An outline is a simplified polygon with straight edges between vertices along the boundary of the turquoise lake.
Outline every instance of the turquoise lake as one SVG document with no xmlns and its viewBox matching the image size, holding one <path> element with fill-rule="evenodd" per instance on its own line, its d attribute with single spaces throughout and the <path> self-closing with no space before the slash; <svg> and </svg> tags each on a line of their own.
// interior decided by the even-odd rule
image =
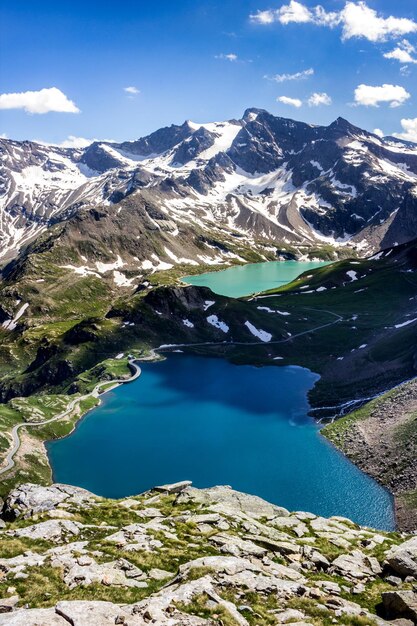
<svg viewBox="0 0 417 626">
<path fill-rule="evenodd" d="M 268 367 L 236 366 L 220 359 L 170 353 L 166 361 L 141 364 L 142 374 L 136 381 L 119 387 L 103 396 L 101 406 L 90 412 L 68 438 L 46 443 L 55 481 L 77 485 L 107 497 L 123 497 L 142 492 L 156 485 L 189 479 L 198 487 L 228 484 L 239 490 L 255 494 L 292 510 L 307 510 L 324 516 L 337 515 L 346 516 L 359 523 L 391 531 L 395 525 L 392 499 L 389 493 L 352 464 L 321 436 L 318 425 L 309 417 L 307 394 L 318 378 L 316 374 L 299 367 Z M 318 267 L 320 263 L 272 262 L 239 267 L 184 279 L 195 284 L 208 286 L 217 293 L 236 297 L 284 284 L 303 272 Z"/>
<path fill-rule="evenodd" d="M 289 283 L 302 273 L 328 264 L 324 262 L 275 261 L 232 267 L 221 271 L 183 277 L 183 281 L 188 284 L 208 287 L 215 293 L 231 297 L 240 297 L 261 291 L 265 291 Z"/>
<path fill-rule="evenodd" d="M 135 382 L 122 386 L 103 396 L 103 404 L 88 414 L 69 437 L 46 444 L 56 481 L 78 485 L 106 497 L 122 497 L 141 492 L 155 485 L 189 479 L 197 486 L 204 487 L 220 484 L 230 484 L 236 489 L 255 494 L 293 510 L 305 510 L 324 515 L 345 515 L 357 522 L 383 529 L 394 529 L 392 499 L 385 490 L 355 467 L 320 436 L 318 426 L 307 416 L 308 404 L 306 394 L 317 378 L 315 374 L 298 367 L 268 367 L 236 366 L 219 359 L 170 354 L 164 362 L 142 364 L 142 375 Z"/>
</svg>

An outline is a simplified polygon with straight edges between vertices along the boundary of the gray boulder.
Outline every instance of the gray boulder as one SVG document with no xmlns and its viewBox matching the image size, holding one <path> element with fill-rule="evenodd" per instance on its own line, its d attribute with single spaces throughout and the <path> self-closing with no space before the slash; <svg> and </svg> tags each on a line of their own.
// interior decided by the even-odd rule
<svg viewBox="0 0 417 626">
<path fill-rule="evenodd" d="M 382 596 L 383 604 L 387 618 L 391 619 L 403 617 L 411 620 L 415 623 L 417 623 L 417 592 L 410 590 L 396 590 L 383 593 Z"/>
<path fill-rule="evenodd" d="M 117 623 L 123 624 L 128 616 L 127 612 L 121 609 L 121 607 L 110 602 L 102 601 L 62 601 L 57 603 L 55 609 L 56 613 L 64 618 L 66 623 L 75 626 L 88 626 L 92 625 L 103 626 L 113 626 Z"/>
<path fill-rule="evenodd" d="M 0 614 L 4 613 L 8 613 L 12 611 L 15 606 L 19 601 L 19 597 L 18 595 L 14 595 L 7 598 L 4 598 L 0 599 Z"/>
<path fill-rule="evenodd" d="M 26 483 L 11 491 L 4 503 L 2 511 L 2 518 L 9 520 L 13 520 L 21 516 L 25 518 L 30 517 L 37 513 L 53 510 L 64 504 L 82 505 L 97 499 L 92 493 L 80 488 L 62 484 L 55 484 L 47 487 L 30 483 Z"/>
<path fill-rule="evenodd" d="M 171 484 L 167 484 L 155 487 L 154 490 L 160 492 L 170 494 L 180 493 L 181 492 L 188 487 L 192 486 L 192 481 L 182 481 L 175 483 Z"/>
<path fill-rule="evenodd" d="M 286 509 L 270 503 L 257 496 L 247 494 L 234 490 L 228 486 L 218 486 L 206 489 L 197 489 L 192 487 L 188 487 L 182 491 L 178 498 L 178 503 L 194 502 L 209 506 L 210 509 L 226 515 L 247 517 L 257 519 L 265 518 L 270 520 L 277 517 L 285 517 L 290 514 Z"/>
<path fill-rule="evenodd" d="M 50 608 L 46 609 L 30 609 L 28 610 L 24 609 L 11 613 L 0 615 L 0 626 L 68 626 L 68 621 L 61 616 L 57 615 L 54 608 Z"/>
<path fill-rule="evenodd" d="M 359 550 L 354 550 L 349 554 L 343 554 L 336 558 L 332 563 L 332 571 L 352 579 L 364 579 L 378 575 L 383 571 L 377 560 L 373 557 L 368 556 Z"/>
<path fill-rule="evenodd" d="M 417 578 L 417 536 L 416 536 L 401 544 L 392 548 L 386 555 L 386 560 L 389 565 L 394 571 L 402 576 L 412 576 Z"/>
<path fill-rule="evenodd" d="M 37 540 L 41 539 L 47 541 L 53 541 L 60 542 L 78 535 L 83 527 L 81 523 L 68 520 L 54 520 L 49 520 L 22 528 L 5 532 L 11 536 L 28 538 L 33 540 Z"/>
</svg>

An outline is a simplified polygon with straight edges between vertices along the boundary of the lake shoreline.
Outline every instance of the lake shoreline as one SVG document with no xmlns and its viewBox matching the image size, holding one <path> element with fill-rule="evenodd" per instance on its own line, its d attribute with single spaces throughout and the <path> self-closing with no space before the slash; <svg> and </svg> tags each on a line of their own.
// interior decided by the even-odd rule
<svg viewBox="0 0 417 626">
<path fill-rule="evenodd" d="M 354 446 L 351 450 L 345 449 L 323 433 L 324 426 L 320 428 L 320 436 L 324 438 L 329 445 L 333 447 L 336 451 L 349 460 L 364 473 L 380 484 L 389 494 L 392 499 L 395 522 L 395 530 L 403 532 L 408 532 L 415 527 L 415 515 L 410 515 L 405 506 L 400 494 L 393 492 L 387 485 L 380 481 L 379 477 L 376 473 L 372 471 L 366 463 L 359 462 L 355 454 L 356 450 Z M 83 420 L 89 416 L 89 413 L 100 406 L 102 402 L 102 396 L 131 381 L 126 379 L 126 381 L 117 383 L 100 394 L 97 405 L 86 410 L 73 425 L 71 431 L 59 439 L 64 439 L 70 436 L 79 426 Z M 159 354 L 152 350 L 149 357 L 135 358 L 134 361 L 139 363 L 148 362 L 156 362 L 168 358 Z M 47 440 L 42 443 L 45 457 L 51 470 L 52 482 L 56 483 L 53 467 L 50 461 L 46 445 L 52 440 Z M 312 416 L 315 423 L 320 423 Z M 295 365 L 290 367 L 301 367 Z M 412 527 L 410 525 L 411 521 Z"/>
<path fill-rule="evenodd" d="M 165 400 L 161 396 L 164 417 L 161 423 L 157 414 L 151 412 L 151 417 L 146 412 L 150 399 L 149 392 L 153 397 L 159 387 L 150 393 L 146 388 L 153 376 L 161 376 L 164 382 L 169 375 L 186 377 L 187 373 L 196 372 L 195 357 L 172 355 L 169 359 L 165 360 L 157 371 L 147 369 L 147 376 L 139 388 L 133 388 L 127 392 L 115 390 L 117 395 L 106 399 L 103 413 L 102 407 L 98 408 L 92 422 L 81 419 L 77 423 L 76 439 L 69 440 L 69 445 L 56 447 L 56 440 L 48 448 L 49 462 L 54 471 L 54 480 L 78 485 L 110 498 L 124 497 L 128 494 L 147 487 L 156 481 L 190 478 L 199 486 L 208 486 L 222 481 L 232 485 L 240 490 L 245 489 L 295 510 L 301 507 L 307 508 L 324 516 L 337 515 L 351 516 L 368 525 L 392 530 L 395 525 L 392 496 L 386 489 L 381 487 L 376 488 L 376 484 L 362 472 L 349 462 L 339 450 L 322 437 L 316 424 L 312 418 L 306 418 L 308 405 L 303 408 L 301 414 L 299 403 L 293 418 L 273 417 L 272 428 L 278 428 L 276 433 L 270 431 L 269 421 L 262 417 L 262 412 L 256 419 L 256 428 L 259 433 L 251 442 L 250 448 L 245 447 L 247 441 L 253 437 L 254 419 L 239 415 L 231 420 L 237 420 L 233 427 L 233 422 L 212 423 L 212 418 L 201 412 L 203 405 L 196 405 L 194 409 L 203 421 L 204 429 L 209 428 L 215 439 L 220 438 L 223 448 L 227 449 L 227 455 L 218 451 L 216 445 L 208 452 L 200 449 L 202 435 L 197 432 L 199 428 L 194 419 L 179 421 L 172 415 L 164 415 L 169 413 Z M 285 396 L 292 396 L 288 386 L 290 378 L 297 382 L 303 369 L 308 377 L 310 387 L 317 378 L 304 368 L 288 367 L 279 373 L 283 381 L 275 376 L 280 369 L 273 372 L 271 368 L 253 368 L 249 366 L 236 366 L 217 359 L 198 358 L 203 370 L 199 369 L 198 374 L 206 373 L 206 380 L 209 388 L 213 383 L 208 371 L 218 372 L 221 379 L 227 379 L 225 373 L 229 371 L 242 382 L 242 387 L 250 387 L 249 381 L 264 381 L 268 388 L 271 380 L 278 380 L 277 385 L 284 388 L 279 392 Z M 135 479 L 109 475 L 112 483 L 108 483 L 103 473 L 107 471 L 107 461 L 103 464 L 105 458 L 119 457 L 123 450 L 123 456 L 129 460 L 137 446 L 128 446 L 124 435 L 128 427 L 133 441 L 138 441 L 141 458 L 139 467 L 146 468 L 146 476 L 139 476 L 139 483 L 135 484 Z M 372 493 L 363 496 L 367 489 L 373 493 L 378 503 L 382 497 L 380 516 L 392 516 L 392 523 L 370 522 L 375 502 L 369 510 L 366 504 L 360 517 L 343 503 L 339 507 L 337 503 L 341 496 L 332 493 L 333 488 L 337 491 L 349 489 L 346 493 L 346 498 L 359 498 L 354 506 L 358 507 L 362 497 L 367 501 Z M 245 465 L 257 467 L 256 475 L 249 479 L 241 474 L 238 465 L 236 471 L 230 472 L 229 456 L 238 452 L 240 457 L 245 459 Z M 129 422 L 128 413 L 132 400 L 136 396 L 141 398 L 138 407 L 134 412 L 135 417 L 140 410 L 141 423 L 135 427 L 136 417 Z M 193 469 L 186 463 L 192 441 L 193 447 L 199 452 L 197 466 L 192 465 Z M 81 464 L 84 456 L 84 468 L 70 468 L 65 460 L 68 454 L 72 457 L 77 454 Z M 212 470 L 201 472 L 200 465 L 212 458 L 219 459 L 214 475 Z M 299 469 L 296 475 L 291 475 L 292 467 L 301 454 L 303 459 L 302 466 L 316 468 L 311 470 Z M 157 444 L 158 454 L 164 461 L 161 468 L 155 468 L 152 450 Z M 169 453 L 175 447 L 178 468 L 173 471 L 169 461 Z M 120 472 L 133 477 L 137 472 L 135 463 Z M 173 434 L 178 430 L 181 434 L 181 440 L 185 437 L 184 449 L 177 449 L 179 443 Z M 110 439 L 111 449 L 100 450 L 98 455 L 94 451 L 94 446 L 103 447 Z M 187 412 L 188 404 L 193 405 L 193 397 L 186 405 L 178 407 L 179 415 Z M 285 481 L 292 493 L 286 501 L 281 489 L 287 489 Z M 267 480 L 268 485 L 259 491 L 257 480 Z M 229 430 L 233 435 L 233 443 L 231 449 L 227 439 Z M 291 450 L 290 459 L 280 455 L 286 455 L 285 449 L 288 436 L 288 450 Z M 260 453 L 266 468 L 259 467 L 259 459 L 255 461 Z M 349 475 L 353 485 L 357 484 L 357 488 L 345 480 L 345 472 Z M 305 480 L 302 474 L 313 475 L 312 480 Z M 89 442 L 92 436 L 95 442 L 91 451 Z M 284 419 L 284 430 L 281 435 L 282 419 Z M 333 478 L 330 484 L 327 478 L 330 474 Z M 100 481 L 105 481 L 105 487 L 100 487 Z M 314 503 L 316 497 L 323 504 Z M 251 452 L 251 448 L 256 451 L 255 458 Z M 253 403 L 260 399 L 255 395 Z M 119 443 L 118 432 L 123 441 Z M 118 420 L 115 432 L 113 426 Z M 164 473 L 164 463 L 168 465 Z M 146 483 L 147 474 L 151 477 Z M 96 475 L 104 476 L 98 480 Z M 226 464 L 222 471 L 222 462 Z M 272 408 L 267 408 L 269 414 Z M 274 403 L 273 397 L 269 402 Z M 333 484 L 337 487 L 328 487 Z M 62 467 L 57 466 L 58 461 Z M 347 495 L 351 490 L 351 496 Z"/>
<path fill-rule="evenodd" d="M 201 286 L 210 288 L 216 294 L 235 298 L 248 297 L 256 293 L 267 291 L 273 288 L 278 288 L 293 281 L 300 275 L 311 270 L 326 266 L 330 262 L 317 260 L 313 261 L 279 260 L 237 265 L 200 274 L 183 275 L 180 280 L 184 286 Z"/>
<path fill-rule="evenodd" d="M 413 422 L 417 403 L 417 379 L 413 379 L 379 397 L 361 409 L 352 413 L 344 420 L 325 427 L 324 435 L 362 470 L 388 489 L 394 498 L 397 528 L 406 532 L 415 531 L 417 524 L 417 509 L 416 492 L 417 468 L 415 464 L 416 453 L 416 442 L 409 434 L 410 426 Z M 399 468 L 392 473 L 392 467 Z M 372 440 L 373 446 L 368 445 Z"/>
<path fill-rule="evenodd" d="M 359 464 L 356 459 L 345 450 L 327 437 L 322 433 L 320 427 L 320 436 L 341 455 L 349 460 L 364 473 L 378 482 L 389 494 L 393 503 L 393 509 L 395 517 L 395 528 L 398 530 L 409 530 L 408 526 L 403 526 L 398 516 L 399 504 L 398 496 L 394 493 L 385 485 L 378 480 L 378 476 L 372 475 L 363 464 Z M 60 440 L 65 439 L 72 435 L 87 417 L 89 417 L 94 407 L 98 409 L 102 402 L 103 397 L 110 391 L 113 391 L 131 381 L 127 380 L 118 383 L 104 390 L 98 397 L 98 405 L 88 409 L 80 415 L 77 420 L 73 422 L 71 431 L 63 436 L 59 437 Z M 52 483 L 57 479 L 54 473 L 54 468 L 49 456 L 47 445 L 51 441 L 56 441 L 58 438 L 42 441 L 40 447 L 42 448 L 44 460 L 47 462 L 50 472 Z M 146 362 L 157 362 L 165 359 L 166 357 L 152 350 L 148 356 L 135 358 L 134 361 L 140 364 Z M 22 448 L 26 437 L 30 437 L 26 431 L 22 434 Z M 318 423 L 312 416 L 311 419 Z M 110 385 L 112 381 L 108 381 Z M 293 366 L 297 368 L 300 366 Z"/>
</svg>

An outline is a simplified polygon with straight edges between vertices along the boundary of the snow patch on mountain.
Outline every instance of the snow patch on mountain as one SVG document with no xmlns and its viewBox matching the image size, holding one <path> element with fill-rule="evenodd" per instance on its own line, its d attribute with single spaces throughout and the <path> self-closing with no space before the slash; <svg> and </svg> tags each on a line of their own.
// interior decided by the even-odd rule
<svg viewBox="0 0 417 626">
<path fill-rule="evenodd" d="M 249 330 L 251 334 L 258 338 L 263 342 L 267 342 L 271 341 L 273 335 L 261 329 L 257 329 L 251 322 L 247 321 L 246 320 L 245 325 Z"/>
<path fill-rule="evenodd" d="M 219 319 L 217 315 L 211 315 L 206 318 L 207 322 L 211 325 L 221 330 L 225 333 L 229 333 L 229 327 L 226 323 L 219 320 Z"/>
<path fill-rule="evenodd" d="M 12 331 L 16 328 L 18 320 L 20 319 L 26 310 L 29 306 L 29 303 L 24 303 L 19 309 L 15 315 L 13 319 L 7 320 L 3 322 L 2 326 L 4 329 Z"/>
</svg>

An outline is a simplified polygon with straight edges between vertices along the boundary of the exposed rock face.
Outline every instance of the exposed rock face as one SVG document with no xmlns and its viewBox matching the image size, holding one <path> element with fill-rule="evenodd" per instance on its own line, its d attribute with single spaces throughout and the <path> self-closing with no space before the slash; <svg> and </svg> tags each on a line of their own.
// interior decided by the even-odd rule
<svg viewBox="0 0 417 626">
<path fill-rule="evenodd" d="M 393 617 L 404 616 L 404 618 L 409 618 L 413 624 L 417 624 L 417 592 L 412 590 L 396 591 L 387 592 L 383 593 L 383 603 L 387 613 L 388 617 Z"/>
<path fill-rule="evenodd" d="M 8 522 L 0 535 L 0 624 L 19 626 L 114 625 L 144 626 L 150 623 L 172 626 L 208 626 L 228 623 L 242 626 L 292 623 L 301 626 L 321 626 L 325 623 L 376 626 L 416 623 L 415 562 L 417 554 L 415 539 L 362 528 L 343 518 L 326 519 L 309 513 L 292 513 L 257 497 L 237 492 L 223 486 L 200 490 L 186 482 L 164 485 L 144 494 L 119 501 L 105 500 L 78 488 L 55 484 L 46 488 L 30 484 L 23 485 L 9 494 L 4 509 L 16 522 Z M 370 612 L 369 607 L 375 607 L 382 615 Z"/>
</svg>

